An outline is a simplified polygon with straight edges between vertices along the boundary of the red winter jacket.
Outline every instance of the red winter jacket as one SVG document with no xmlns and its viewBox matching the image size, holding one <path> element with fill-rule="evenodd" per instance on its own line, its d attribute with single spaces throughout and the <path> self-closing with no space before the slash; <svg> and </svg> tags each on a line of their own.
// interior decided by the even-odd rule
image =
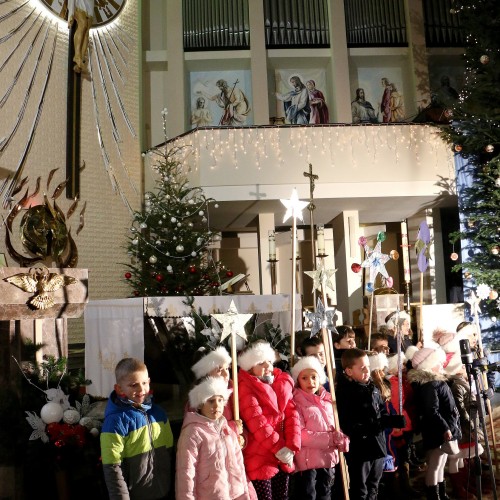
<svg viewBox="0 0 500 500">
<path fill-rule="evenodd" d="M 295 452 L 299 451 L 301 434 L 298 414 L 292 399 L 293 381 L 289 374 L 276 368 L 273 370 L 274 380 L 273 385 L 267 384 L 244 370 L 240 370 L 238 375 L 240 415 L 248 431 L 247 444 L 243 451 L 244 460 L 248 478 L 252 480 L 264 480 L 269 479 L 276 475 L 281 467 L 284 472 L 291 473 L 295 468 L 282 463 L 275 457 L 275 453 L 285 446 Z"/>
</svg>

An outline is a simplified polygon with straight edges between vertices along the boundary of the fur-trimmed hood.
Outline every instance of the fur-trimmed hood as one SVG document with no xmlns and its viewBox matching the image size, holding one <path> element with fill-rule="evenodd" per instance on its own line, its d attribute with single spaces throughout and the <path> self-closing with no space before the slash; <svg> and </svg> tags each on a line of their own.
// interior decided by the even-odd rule
<svg viewBox="0 0 500 500">
<path fill-rule="evenodd" d="M 445 374 L 432 372 L 425 370 L 413 369 L 408 372 L 407 377 L 409 382 L 423 385 L 424 384 L 430 382 L 437 381 L 441 381 L 446 382 L 448 379 Z"/>
</svg>

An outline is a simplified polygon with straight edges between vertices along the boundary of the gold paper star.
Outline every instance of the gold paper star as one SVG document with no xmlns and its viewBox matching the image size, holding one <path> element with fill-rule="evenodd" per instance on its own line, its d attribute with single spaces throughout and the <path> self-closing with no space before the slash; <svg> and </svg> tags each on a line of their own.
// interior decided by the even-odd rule
<svg viewBox="0 0 500 500">
<path fill-rule="evenodd" d="M 232 333 L 239 336 L 246 341 L 247 337 L 243 326 L 252 318 L 253 314 L 239 314 L 233 299 L 226 314 L 211 314 L 211 316 L 217 320 L 223 327 L 220 341 L 222 342 L 225 338 L 230 337 Z"/>
<path fill-rule="evenodd" d="M 318 289 L 316 290 L 322 291 L 322 287 L 330 289 L 332 291 L 334 291 L 333 285 L 331 279 L 337 269 L 325 269 L 324 266 L 320 266 L 316 271 L 305 271 L 305 274 L 311 277 L 314 281 L 313 285 L 313 289 Z"/>
<path fill-rule="evenodd" d="M 291 197 L 289 200 L 280 199 L 281 203 L 287 208 L 287 210 L 284 217 L 283 222 L 286 222 L 290 217 L 294 217 L 294 219 L 298 218 L 303 221 L 302 211 L 309 203 L 299 200 L 297 191 L 294 187 Z"/>
</svg>

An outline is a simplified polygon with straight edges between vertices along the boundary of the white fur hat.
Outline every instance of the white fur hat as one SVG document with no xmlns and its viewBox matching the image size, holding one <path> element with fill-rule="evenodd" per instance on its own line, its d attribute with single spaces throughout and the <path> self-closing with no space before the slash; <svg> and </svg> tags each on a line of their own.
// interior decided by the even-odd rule
<svg viewBox="0 0 500 500">
<path fill-rule="evenodd" d="M 377 370 L 384 370 L 388 365 L 388 361 L 387 356 L 383 353 L 376 353 L 368 356 L 370 367 L 370 371 Z"/>
<path fill-rule="evenodd" d="M 211 351 L 202 358 L 191 367 L 191 369 L 194 373 L 197 380 L 198 380 L 209 374 L 214 369 L 225 364 L 230 365 L 231 363 L 231 358 L 225 348 L 219 345 L 215 350 Z"/>
<path fill-rule="evenodd" d="M 274 349 L 266 342 L 256 342 L 241 353 L 238 357 L 238 366 L 247 372 L 256 365 L 265 361 L 269 361 L 272 365 L 274 363 L 276 356 Z"/>
<path fill-rule="evenodd" d="M 318 375 L 320 384 L 323 385 L 326 381 L 326 375 L 323 367 L 319 361 L 315 356 L 306 356 L 301 358 L 300 358 L 292 368 L 291 370 L 291 374 L 294 381 L 296 383 L 301 371 L 307 369 L 311 369 L 315 371 Z"/>
<path fill-rule="evenodd" d="M 462 370 L 463 364 L 460 349 L 452 353 L 447 353 L 447 361 L 444 365 L 444 370 L 446 374 L 451 375 L 459 374 Z"/>
<path fill-rule="evenodd" d="M 454 352 L 460 349 L 458 339 L 456 334 L 452 332 L 448 332 L 444 330 L 438 328 L 433 331 L 432 337 L 434 341 L 438 343 L 441 348 L 447 353 Z"/>
<path fill-rule="evenodd" d="M 223 397 L 226 403 L 232 391 L 227 387 L 227 383 L 220 377 L 207 377 L 204 381 L 195 386 L 189 393 L 189 402 L 191 407 L 198 409 L 210 398 L 217 395 Z"/>
<path fill-rule="evenodd" d="M 406 360 L 411 361 L 414 355 L 419 349 L 417 346 L 411 345 L 406 350 L 404 354 L 406 359 Z"/>
<path fill-rule="evenodd" d="M 388 357 L 388 368 L 389 372 L 393 373 L 397 373 L 398 371 L 398 358 L 397 353 L 393 355 Z M 407 360 L 406 356 L 402 353 L 401 354 L 400 361 L 403 366 L 405 364 Z"/>
<path fill-rule="evenodd" d="M 386 322 L 386 327 L 390 330 L 394 330 L 395 328 L 395 323 L 398 316 L 397 311 L 390 314 Z M 401 320 L 405 320 L 405 319 L 411 322 L 411 317 L 404 311 L 400 311 L 399 314 L 399 319 Z"/>
<path fill-rule="evenodd" d="M 456 336 L 458 340 L 469 339 L 469 337 L 473 335 L 477 335 L 477 328 L 475 324 L 473 323 L 468 323 L 463 327 L 457 331 Z"/>
<path fill-rule="evenodd" d="M 440 348 L 435 349 L 428 347 L 424 347 L 415 353 L 412 359 L 412 364 L 413 368 L 421 370 L 431 371 L 436 365 L 440 364 L 442 365 L 446 360 L 446 355 L 444 351 Z"/>
</svg>

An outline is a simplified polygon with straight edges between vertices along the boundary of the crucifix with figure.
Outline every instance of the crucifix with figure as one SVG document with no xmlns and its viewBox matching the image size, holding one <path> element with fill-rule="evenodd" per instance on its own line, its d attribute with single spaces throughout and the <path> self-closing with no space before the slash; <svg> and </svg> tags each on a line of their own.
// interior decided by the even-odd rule
<svg viewBox="0 0 500 500">
<path fill-rule="evenodd" d="M 314 227 L 314 218 L 313 213 L 315 209 L 314 201 L 314 197 L 315 181 L 319 179 L 319 175 L 313 174 L 313 168 L 311 163 L 309 163 L 309 172 L 303 172 L 304 176 L 309 178 L 310 188 L 310 198 L 308 208 L 310 215 L 310 224 L 311 238 L 312 256 L 313 270 L 316 270 L 316 245 Z M 315 295 L 314 290 L 313 293 Z"/>
</svg>

